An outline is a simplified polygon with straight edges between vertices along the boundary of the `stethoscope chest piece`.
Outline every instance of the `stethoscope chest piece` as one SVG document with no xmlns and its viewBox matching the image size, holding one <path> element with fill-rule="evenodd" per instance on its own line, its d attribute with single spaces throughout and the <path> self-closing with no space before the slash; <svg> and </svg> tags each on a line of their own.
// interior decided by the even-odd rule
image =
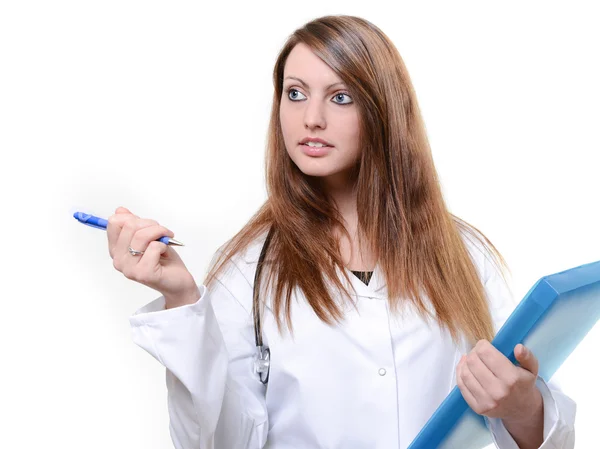
<svg viewBox="0 0 600 449">
<path fill-rule="evenodd" d="M 255 359 L 254 366 L 255 371 L 259 376 L 260 380 L 263 384 L 267 384 L 269 378 L 270 366 L 270 351 L 268 347 L 258 346 L 257 349 L 258 351 Z"/>
</svg>

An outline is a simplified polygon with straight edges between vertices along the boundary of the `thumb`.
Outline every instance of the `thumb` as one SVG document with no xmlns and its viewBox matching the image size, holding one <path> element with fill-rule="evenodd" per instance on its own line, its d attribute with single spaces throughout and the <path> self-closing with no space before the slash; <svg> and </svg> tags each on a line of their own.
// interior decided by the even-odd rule
<svg viewBox="0 0 600 449">
<path fill-rule="evenodd" d="M 529 371 L 537 377 L 539 368 L 539 364 L 537 359 L 530 350 L 523 345 L 519 344 L 515 346 L 514 352 L 515 356 L 521 367 Z"/>
<path fill-rule="evenodd" d="M 133 213 L 126 208 L 121 206 L 116 209 L 116 213 L 127 213 L 131 214 Z"/>
</svg>

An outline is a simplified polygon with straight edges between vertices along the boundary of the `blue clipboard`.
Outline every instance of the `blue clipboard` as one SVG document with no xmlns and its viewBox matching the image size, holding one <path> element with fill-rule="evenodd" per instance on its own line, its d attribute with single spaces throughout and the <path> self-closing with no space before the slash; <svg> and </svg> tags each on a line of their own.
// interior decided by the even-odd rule
<svg viewBox="0 0 600 449">
<path fill-rule="evenodd" d="M 520 342 L 532 350 L 539 362 L 539 376 L 547 382 L 600 318 L 600 260 L 544 277 L 537 281 L 509 317 L 492 341 L 494 347 L 516 364 L 513 349 Z M 407 449 L 481 449 L 493 443 L 483 417 L 477 414 L 469 407 L 456 385 L 438 408 Z"/>
</svg>

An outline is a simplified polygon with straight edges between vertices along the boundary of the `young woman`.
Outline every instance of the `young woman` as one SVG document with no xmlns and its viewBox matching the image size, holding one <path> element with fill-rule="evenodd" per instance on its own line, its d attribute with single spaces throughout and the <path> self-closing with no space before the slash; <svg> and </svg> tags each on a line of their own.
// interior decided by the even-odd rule
<svg viewBox="0 0 600 449">
<path fill-rule="evenodd" d="M 574 448 L 575 403 L 537 375 L 537 359 L 521 345 L 516 346 L 517 367 L 489 343 L 515 306 L 500 270 L 505 261 L 481 232 L 450 213 L 445 205 L 413 87 L 399 53 L 387 37 L 369 21 L 349 16 L 326 16 L 307 23 L 290 37 L 278 56 L 273 73 L 274 93 L 266 160 L 268 199 L 242 230 L 217 251 L 204 282 L 199 285 L 172 248 L 155 240 L 172 232 L 155 221 L 143 219 L 120 207 L 109 220 L 108 238 L 115 269 L 163 294 L 130 317 L 134 341 L 166 367 L 171 439 L 179 449 L 406 448 L 455 384 L 473 410 L 484 416 L 498 448 Z"/>
</svg>

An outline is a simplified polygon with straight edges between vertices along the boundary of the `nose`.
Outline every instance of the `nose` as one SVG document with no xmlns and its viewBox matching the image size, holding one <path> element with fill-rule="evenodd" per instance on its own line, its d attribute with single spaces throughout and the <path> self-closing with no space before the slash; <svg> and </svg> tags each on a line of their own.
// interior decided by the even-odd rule
<svg viewBox="0 0 600 449">
<path fill-rule="evenodd" d="M 326 122 L 324 113 L 323 109 L 324 109 L 323 105 L 316 101 L 311 102 L 307 100 L 307 104 L 304 115 L 305 127 L 309 129 L 319 128 L 324 129 L 326 126 Z"/>
</svg>

